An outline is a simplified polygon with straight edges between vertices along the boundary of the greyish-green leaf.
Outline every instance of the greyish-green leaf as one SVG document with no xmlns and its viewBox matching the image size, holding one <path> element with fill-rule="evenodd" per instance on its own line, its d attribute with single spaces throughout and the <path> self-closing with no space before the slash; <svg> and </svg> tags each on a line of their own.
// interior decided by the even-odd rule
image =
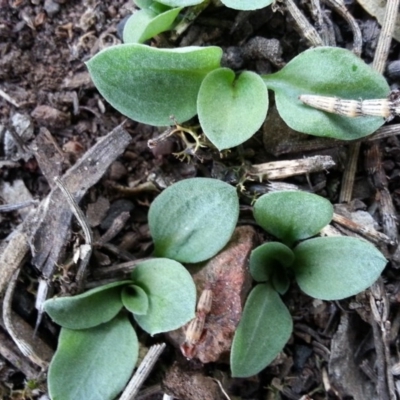
<svg viewBox="0 0 400 400">
<path fill-rule="evenodd" d="M 138 342 L 136 334 L 128 319 L 124 316 L 119 316 L 110 321 L 90 329 L 80 330 L 61 329 L 57 350 L 50 364 L 48 376 L 48 383 L 49 393 L 52 400 L 113 400 L 125 386 L 133 371 L 138 357 Z"/>
<path fill-rule="evenodd" d="M 369 66 L 361 59 L 348 50 L 330 47 L 318 47 L 306 51 L 300 54 L 292 60 L 279 72 L 269 75 L 262 75 L 267 87 L 274 91 L 277 108 L 281 117 L 294 130 L 308 134 L 335 138 L 343 140 L 351 140 L 366 136 L 374 132 L 386 121 L 382 118 L 376 117 L 359 117 L 353 118 L 329 113 L 315 109 L 304 104 L 299 100 L 299 96 L 304 94 L 336 97 L 355 100 L 377 99 L 387 97 L 390 91 L 389 87 L 384 77 Z"/>
<path fill-rule="evenodd" d="M 239 211 L 239 203 L 236 189 L 226 183 L 211 178 L 193 178 L 178 182 L 163 191 L 152 203 L 149 212 L 149 221 L 150 233 L 154 240 L 156 256 L 170 258 L 182 262 L 194 263 L 203 261 L 210 258 L 219 252 L 227 243 L 232 235 L 237 223 Z"/>
<path fill-rule="evenodd" d="M 134 285 L 128 285 L 123 288 L 121 293 L 121 297 L 124 307 L 129 311 L 134 314 L 143 315 L 147 313 L 149 306 L 149 301 L 148 297 L 146 293 L 140 286 Z"/>
<path fill-rule="evenodd" d="M 277 293 L 269 283 L 265 284 L 258 284 L 252 291 L 247 299 L 241 320 L 234 336 L 231 353 L 231 369 L 233 377 L 248 377 L 258 373 L 274 360 L 279 353 L 283 348 L 289 339 L 293 329 L 293 324 L 291 316 L 287 308 Z"/>
<path fill-rule="evenodd" d="M 108 102 L 121 113 L 134 120 L 147 124 L 158 126 L 165 126 L 173 124 L 172 115 L 179 124 L 191 118 L 197 113 L 197 96 L 201 83 L 206 75 L 213 70 L 219 67 L 222 51 L 219 47 L 185 47 L 173 49 L 159 49 L 140 44 L 121 44 L 103 50 L 86 63 L 95 86 Z"/>
<path fill-rule="evenodd" d="M 198 96 L 198 115 L 203 130 L 208 138 L 220 151 L 241 144 L 255 134 L 262 125 L 266 117 L 268 106 L 268 93 L 261 77 L 253 72 L 245 71 L 235 78 L 235 72 L 227 68 L 221 68 L 210 72 L 202 82 Z"/>
<path fill-rule="evenodd" d="M 196 289 L 192 278 L 188 271 L 179 263 L 170 259 L 160 258 L 142 262 L 134 269 L 131 275 L 133 282 L 144 290 L 148 298 L 148 308 L 146 313 L 142 315 L 134 314 L 134 318 L 141 327 L 143 329 L 152 335 L 162 332 L 170 331 L 179 328 L 193 318 L 195 314 L 196 298 Z"/>
<path fill-rule="evenodd" d="M 260 9 L 272 4 L 273 0 L 250 0 L 252 1 L 246 0 L 221 0 L 222 3 L 227 7 L 238 10 L 245 11 Z"/>
<path fill-rule="evenodd" d="M 64 327 L 72 329 L 85 329 L 93 327 L 108 321 L 116 316 L 123 306 L 121 299 L 121 293 L 122 287 L 132 282 L 130 281 L 120 281 L 101 286 L 75 296 L 48 299 L 44 304 L 44 309 L 56 323 Z"/>
<path fill-rule="evenodd" d="M 142 43 L 162 32 L 169 30 L 182 8 L 173 8 L 175 9 L 168 10 L 160 14 L 154 12 L 146 9 L 137 11 L 126 21 L 123 32 L 123 39 L 124 43 Z"/>
<path fill-rule="evenodd" d="M 254 206 L 254 217 L 258 224 L 264 229 L 271 234 L 282 240 L 290 246 L 296 241 L 308 238 L 315 235 L 325 226 L 330 222 L 333 216 L 333 208 L 330 202 L 322 197 L 314 194 L 298 191 L 284 191 L 278 192 L 268 193 L 260 197 L 256 202 Z"/>
<path fill-rule="evenodd" d="M 201 3 L 205 0 L 159 0 L 159 3 L 161 3 L 171 7 L 187 7 L 196 5 Z"/>
<path fill-rule="evenodd" d="M 165 5 L 160 2 L 152 0 L 134 0 L 135 5 L 141 9 L 142 9 L 154 12 L 158 14 L 162 13 L 166 11 L 171 8 L 169 6 Z"/>
<path fill-rule="evenodd" d="M 384 256 L 372 244 L 360 239 L 349 237 L 324 237 L 311 239 L 301 243 L 294 249 L 295 259 L 294 268 L 296 279 L 301 289 L 307 294 L 318 299 L 329 300 L 339 300 L 356 294 L 366 289 L 376 281 L 382 272 L 387 262 Z"/>
<path fill-rule="evenodd" d="M 272 275 L 279 269 L 283 269 L 291 266 L 294 260 L 294 254 L 292 250 L 284 244 L 277 242 L 269 242 L 261 245 L 254 249 L 251 253 L 249 264 L 250 268 L 250 272 L 254 280 L 258 282 L 265 282 L 270 280 Z"/>
</svg>

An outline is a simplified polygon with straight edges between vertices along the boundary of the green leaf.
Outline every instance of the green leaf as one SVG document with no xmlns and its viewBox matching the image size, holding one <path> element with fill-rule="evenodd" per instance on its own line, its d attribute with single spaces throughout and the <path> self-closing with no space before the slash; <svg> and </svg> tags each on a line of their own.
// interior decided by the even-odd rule
<svg viewBox="0 0 400 400">
<path fill-rule="evenodd" d="M 121 295 L 122 302 L 125 308 L 134 314 L 142 315 L 148 312 L 149 305 L 149 301 L 148 297 L 146 293 L 140 286 L 134 285 L 124 286 Z"/>
<path fill-rule="evenodd" d="M 254 10 L 263 8 L 271 4 L 272 4 L 273 0 L 250 0 L 252 1 L 246 0 L 221 0 L 222 3 L 227 7 L 238 10 Z"/>
<path fill-rule="evenodd" d="M 187 7 L 199 4 L 203 2 L 205 0 L 160 0 L 159 2 L 163 4 L 167 5 L 171 7 Z"/>
<path fill-rule="evenodd" d="M 294 249 L 295 257 L 294 269 L 297 281 L 301 289 L 307 294 L 318 299 L 329 300 L 339 300 L 356 294 L 364 290 L 373 284 L 381 274 L 387 262 L 384 256 L 372 245 L 364 240 L 348 237 L 322 237 L 308 240 L 300 244 Z"/>
<path fill-rule="evenodd" d="M 157 14 L 163 13 L 169 9 L 169 7 L 159 2 L 152 0 L 134 0 L 135 5 L 143 10 L 146 10 L 151 11 Z"/>
<path fill-rule="evenodd" d="M 168 259 L 160 258 L 142 262 L 134 269 L 131 276 L 133 281 L 144 290 L 148 297 L 149 301 L 148 309 L 145 315 L 134 314 L 134 318 L 141 327 L 143 329 L 152 335 L 162 332 L 170 331 L 179 328 L 195 316 L 196 298 L 196 289 L 192 278 L 188 271 L 178 262 Z"/>
<path fill-rule="evenodd" d="M 307 94 L 336 97 L 357 100 L 386 98 L 390 92 L 389 87 L 384 77 L 375 71 L 351 52 L 345 49 L 328 47 L 318 47 L 304 52 L 293 59 L 280 71 L 274 74 L 262 76 L 266 85 L 274 91 L 277 108 L 280 115 L 289 127 L 297 131 L 317 136 L 330 137 L 345 140 L 351 140 L 366 136 L 374 132 L 385 122 L 383 118 L 373 117 L 361 117 L 353 118 L 324 112 L 305 105 L 298 99 L 300 95 Z"/>
<path fill-rule="evenodd" d="M 277 293 L 270 284 L 258 284 L 251 292 L 246 302 L 242 317 L 234 336 L 231 353 L 231 369 L 233 377 L 248 377 L 256 374 L 272 362 L 283 348 L 289 339 L 293 329 L 293 325 L 291 315 Z"/>
<path fill-rule="evenodd" d="M 286 191 L 265 194 L 258 199 L 255 204 L 253 213 L 256 221 L 261 227 L 271 234 L 280 239 L 290 246 L 296 241 L 308 238 L 315 235 L 325 226 L 330 222 L 333 216 L 333 207 L 329 201 L 317 195 L 305 192 L 297 191 Z"/>
<path fill-rule="evenodd" d="M 203 81 L 201 85 L 197 100 L 198 114 L 201 125 L 204 132 L 210 141 L 220 150 L 226 149 L 239 145 L 251 137 L 262 125 L 266 117 L 268 106 L 268 94 L 264 83 L 260 76 L 252 72 L 246 71 L 241 73 L 239 77 L 235 79 L 235 72 L 227 68 L 220 68 L 209 73 Z"/>
<path fill-rule="evenodd" d="M 287 291 L 289 288 L 290 284 L 290 280 L 287 272 L 288 272 L 287 268 L 281 268 L 283 269 L 279 269 L 272 275 L 272 279 L 271 282 L 273 287 L 280 295 L 284 295 Z"/>
<path fill-rule="evenodd" d="M 124 43 L 142 43 L 162 32 L 169 30 L 182 8 L 177 8 L 166 11 L 160 15 L 148 10 L 140 10 L 134 13 L 127 21 L 124 27 L 123 38 Z"/>
<path fill-rule="evenodd" d="M 70 329 L 85 329 L 93 327 L 108 321 L 116 316 L 123 306 L 121 299 L 121 287 L 132 282 L 130 281 L 120 281 L 98 287 L 76 296 L 68 297 L 53 298 L 48 300 L 44 303 L 44 309 L 57 324 Z"/>
<path fill-rule="evenodd" d="M 226 183 L 211 178 L 194 178 L 178 182 L 163 191 L 152 203 L 149 212 L 149 229 L 155 245 L 155 255 L 161 257 L 167 257 L 178 261 L 192 263 L 203 261 L 212 257 L 220 251 L 227 243 L 233 234 L 239 216 L 239 203 L 236 189 Z"/>
<path fill-rule="evenodd" d="M 133 0 L 136 6 L 142 9 L 149 9 L 155 1 L 153 0 Z"/>
<path fill-rule="evenodd" d="M 258 282 L 262 282 L 269 281 L 272 275 L 279 269 L 283 269 L 291 266 L 294 260 L 294 254 L 290 248 L 283 244 L 278 242 L 268 242 L 258 247 L 251 252 L 250 261 L 250 272 L 254 280 Z"/>
<path fill-rule="evenodd" d="M 109 322 L 93 328 L 84 330 L 71 330 L 64 328 L 60 332 L 58 347 L 49 367 L 48 380 L 49 393 L 52 400 L 75 400 L 79 399 L 92 400 L 112 400 L 124 388 L 132 373 L 138 357 L 138 341 L 135 332 L 128 319 L 124 316 L 119 316 Z"/>
<path fill-rule="evenodd" d="M 121 113 L 134 120 L 147 124 L 158 126 L 172 125 L 171 115 L 181 123 L 193 117 L 197 112 L 197 96 L 202 81 L 208 73 L 219 67 L 222 51 L 219 47 L 187 47 L 172 49 L 162 49 L 154 48 L 140 44 L 121 44 L 103 50 L 86 63 L 95 86 L 108 102 Z"/>
</svg>

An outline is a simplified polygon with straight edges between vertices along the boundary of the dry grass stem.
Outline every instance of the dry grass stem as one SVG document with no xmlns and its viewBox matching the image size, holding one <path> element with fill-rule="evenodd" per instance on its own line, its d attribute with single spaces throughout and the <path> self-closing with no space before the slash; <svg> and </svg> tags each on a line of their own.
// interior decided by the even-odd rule
<svg viewBox="0 0 400 400">
<path fill-rule="evenodd" d="M 152 346 L 147 353 L 140 364 L 136 372 L 131 379 L 126 387 L 119 400 L 134 400 L 141 386 L 153 368 L 156 362 L 165 348 L 167 344 L 163 343 Z"/>
<path fill-rule="evenodd" d="M 31 329 L 26 332 L 28 324 L 20 325 L 21 329 L 16 329 L 14 325 L 11 307 L 12 307 L 12 300 L 19 274 L 19 269 L 13 275 L 7 287 L 3 302 L 3 321 L 7 331 L 24 356 L 44 370 L 48 368 L 49 355 L 51 359 L 52 353 L 50 349 L 43 343 L 39 346 L 32 344 L 33 333 L 33 329 Z M 45 354 L 39 354 L 37 348 L 41 349 L 45 348 Z M 41 340 L 36 337 L 35 340 L 37 344 Z M 21 327 L 24 326 L 25 335 L 21 328 Z"/>
<path fill-rule="evenodd" d="M 356 21 L 347 9 L 344 4 L 342 0 L 324 0 L 326 4 L 328 4 L 335 11 L 343 17 L 348 23 L 353 33 L 353 51 L 357 56 L 361 57 L 362 47 L 362 43 L 363 43 L 361 31 Z"/>
<path fill-rule="evenodd" d="M 285 0 L 284 2 L 286 6 L 288 11 L 294 20 L 301 34 L 310 44 L 312 46 L 316 47 L 325 45 L 320 36 L 316 30 L 306 18 L 299 8 L 297 6 L 293 0 Z"/>
<path fill-rule="evenodd" d="M 392 39 L 393 32 L 395 27 L 396 19 L 398 14 L 399 0 L 387 0 L 384 20 L 378 42 L 373 62 L 373 68 L 378 72 L 382 74 L 385 70 L 385 66 L 389 52 L 390 46 Z"/>
<path fill-rule="evenodd" d="M 341 215 L 334 213 L 332 221 L 339 224 L 348 229 L 354 232 L 359 234 L 375 243 L 379 244 L 394 245 L 394 242 L 386 235 L 382 233 L 377 231 L 374 229 L 368 228 L 353 221 Z"/>
<path fill-rule="evenodd" d="M 315 156 L 297 160 L 280 161 L 254 165 L 253 164 L 248 173 L 249 177 L 253 178 L 257 177 L 261 180 L 275 180 L 287 178 L 287 177 L 305 174 L 327 170 L 335 165 L 333 159 L 329 156 Z"/>
<path fill-rule="evenodd" d="M 359 154 L 361 142 L 358 142 L 350 145 L 348 150 L 349 154 L 346 167 L 343 174 L 342 180 L 342 184 L 340 193 L 339 198 L 339 202 L 342 203 L 346 202 L 347 203 L 351 201 L 355 177 L 355 175 L 357 168 L 357 162 Z"/>
</svg>

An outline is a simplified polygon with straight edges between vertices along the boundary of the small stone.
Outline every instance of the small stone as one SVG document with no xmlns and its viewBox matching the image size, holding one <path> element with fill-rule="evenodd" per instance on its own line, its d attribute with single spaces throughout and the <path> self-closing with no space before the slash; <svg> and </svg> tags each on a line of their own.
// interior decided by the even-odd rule
<svg viewBox="0 0 400 400">
<path fill-rule="evenodd" d="M 90 203 L 88 206 L 86 214 L 88 221 L 88 222 L 91 227 L 95 227 L 99 225 L 102 222 L 106 215 L 110 207 L 110 203 L 108 199 L 104 197 L 100 196 L 94 203 Z"/>
<path fill-rule="evenodd" d="M 44 4 L 44 8 L 49 17 L 52 17 L 57 14 L 60 10 L 60 5 L 52 0 L 45 0 Z"/>
<path fill-rule="evenodd" d="M 394 80 L 396 80 L 400 79 L 400 60 L 396 60 L 391 62 L 390 62 L 387 67 L 387 73 L 388 77 Z"/>
<path fill-rule="evenodd" d="M 269 39 L 262 37 L 254 37 L 245 44 L 243 48 L 243 55 L 245 59 L 256 60 L 268 60 L 274 65 L 278 67 L 283 67 L 285 63 L 282 58 L 282 48 L 279 40 L 275 39 Z"/>
<path fill-rule="evenodd" d="M 70 113 L 65 113 L 54 108 L 50 106 L 44 105 L 37 106 L 32 112 L 30 116 L 35 119 L 38 124 L 45 126 L 49 128 L 65 128 L 70 125 L 71 121 L 70 120 Z"/>
<path fill-rule="evenodd" d="M 231 46 L 229 47 L 228 47 L 224 50 L 222 59 L 221 63 L 223 67 L 231 68 L 232 69 L 237 70 L 242 68 L 244 61 L 241 48 L 236 46 Z"/>
<path fill-rule="evenodd" d="M 117 181 L 123 178 L 127 175 L 127 170 L 124 165 L 120 162 L 118 161 L 116 161 L 112 163 L 109 170 L 109 179 L 115 181 Z"/>
</svg>

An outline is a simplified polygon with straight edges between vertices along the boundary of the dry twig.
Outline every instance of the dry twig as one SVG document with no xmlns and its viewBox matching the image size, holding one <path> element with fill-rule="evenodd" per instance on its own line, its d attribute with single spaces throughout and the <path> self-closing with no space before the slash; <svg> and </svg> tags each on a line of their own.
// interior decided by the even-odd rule
<svg viewBox="0 0 400 400">
<path fill-rule="evenodd" d="M 353 33 L 353 52 L 358 56 L 360 56 L 362 51 L 362 36 L 361 31 L 356 21 L 347 9 L 344 4 L 342 0 L 324 0 L 330 7 L 344 18 L 348 23 Z"/>
<path fill-rule="evenodd" d="M 273 180 L 286 178 L 292 176 L 327 170 L 335 165 L 335 164 L 330 156 L 315 156 L 297 160 L 281 161 L 267 163 L 263 164 L 253 165 L 248 172 L 248 177 L 257 177 L 261 180 Z"/>
<path fill-rule="evenodd" d="M 357 169 L 357 162 L 359 154 L 361 142 L 356 142 L 358 143 L 351 144 L 348 149 L 349 153 L 348 161 L 342 177 L 342 184 L 339 199 L 339 203 L 347 203 L 351 201 L 356 171 Z"/>
<path fill-rule="evenodd" d="M 312 46 L 316 47 L 324 45 L 323 41 L 320 36 L 316 30 L 306 18 L 297 6 L 293 0 L 285 0 L 284 2 L 286 6 L 288 11 L 294 20 L 301 34 L 310 44 Z"/>
<path fill-rule="evenodd" d="M 33 338 L 33 331 L 32 329 L 24 334 L 21 330 L 17 330 L 14 326 L 11 308 L 12 299 L 20 270 L 16 270 L 11 278 L 4 297 L 3 306 L 3 321 L 8 333 L 16 344 L 24 356 L 44 370 L 47 369 L 49 360 L 51 357 L 52 353 L 44 343 L 37 344 L 41 340 L 36 337 L 36 347 L 29 338 Z M 40 355 L 37 349 L 42 349 L 45 353 Z"/>
<path fill-rule="evenodd" d="M 141 386 L 151 371 L 167 344 L 163 343 L 162 344 L 158 344 L 151 347 L 146 355 L 143 359 L 136 372 L 129 382 L 127 386 L 121 396 L 119 400 L 134 400 Z"/>
</svg>

